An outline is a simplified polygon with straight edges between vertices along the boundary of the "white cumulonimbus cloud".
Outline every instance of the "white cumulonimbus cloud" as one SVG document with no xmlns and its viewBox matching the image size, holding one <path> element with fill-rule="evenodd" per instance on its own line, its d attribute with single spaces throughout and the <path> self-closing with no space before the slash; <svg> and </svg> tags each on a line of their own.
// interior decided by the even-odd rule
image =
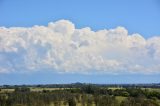
<svg viewBox="0 0 160 106">
<path fill-rule="evenodd" d="M 49 23 L 48 26 L 35 26 L 27 28 L 23 27 L 9 27 L 11 28 L 0 27 L 0 73 L 24 72 L 43 71 L 52 71 L 60 73 L 70 73 L 93 74 L 113 74 L 130 73 L 134 73 L 151 74 L 160 73 L 160 37 L 156 36 L 148 39 L 143 38 L 140 34 L 136 34 L 128 35 L 128 31 L 122 27 L 118 27 L 114 29 L 105 30 L 93 31 L 88 27 L 80 29 L 76 29 L 73 23 L 67 20 L 60 20 L 58 21 Z"/>
</svg>

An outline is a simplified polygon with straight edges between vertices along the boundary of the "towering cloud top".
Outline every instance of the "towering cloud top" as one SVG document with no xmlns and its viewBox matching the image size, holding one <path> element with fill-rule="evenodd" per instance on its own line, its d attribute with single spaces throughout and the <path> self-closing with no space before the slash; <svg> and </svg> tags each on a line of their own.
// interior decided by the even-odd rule
<svg viewBox="0 0 160 106">
<path fill-rule="evenodd" d="M 46 26 L 34 26 L 29 28 L 17 27 L 6 28 L 4 27 L 0 27 L 0 73 L 26 72 L 39 71 L 54 71 L 60 73 L 71 73 L 94 74 L 113 74 L 130 73 L 134 73 L 151 74 L 160 73 L 160 37 L 153 37 L 148 39 L 144 39 L 140 34 L 136 34 L 128 35 L 128 31 L 122 27 L 118 27 L 114 29 L 105 30 L 93 31 L 88 27 L 80 29 L 76 29 L 73 23 L 67 20 L 61 20 L 56 22 L 51 22 Z"/>
</svg>

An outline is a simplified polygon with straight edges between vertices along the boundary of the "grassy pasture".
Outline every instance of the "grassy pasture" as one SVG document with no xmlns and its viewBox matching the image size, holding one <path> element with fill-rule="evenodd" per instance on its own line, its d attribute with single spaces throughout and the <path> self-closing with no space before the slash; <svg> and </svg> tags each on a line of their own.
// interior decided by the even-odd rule
<svg viewBox="0 0 160 106">
<path fill-rule="evenodd" d="M 58 90 L 71 89 L 75 89 L 73 88 L 47 88 L 43 87 L 45 88 L 35 87 L 30 87 L 30 90 L 33 92 L 39 92 L 45 90 L 51 91 Z M 7 89 L 9 88 L 5 89 L 7 88 L 2 88 L 0 91 L 0 93 L 8 92 L 12 92 L 16 90 L 13 89 Z M 142 90 L 146 90 L 144 89 L 151 91 L 153 91 L 160 92 L 160 89 L 158 88 L 141 88 Z M 113 90 L 120 89 L 124 89 L 126 88 L 116 87 L 109 87 L 107 88 Z"/>
<path fill-rule="evenodd" d="M 61 90 L 68 89 L 70 88 L 41 88 L 35 87 L 31 87 L 30 90 L 34 92 L 37 92 L 45 90 L 52 91 L 57 90 Z"/>
<path fill-rule="evenodd" d="M 30 87 L 30 90 L 33 92 L 40 92 L 44 90 L 52 91 L 57 90 L 58 90 L 71 89 L 69 88 L 44 88 L 34 87 Z M 8 89 L 4 88 L 0 90 L 0 93 L 13 92 L 16 90 L 14 89 L 10 89 L 6 88 Z"/>
<path fill-rule="evenodd" d="M 120 96 L 116 96 L 116 100 L 120 103 L 126 99 L 127 97 Z"/>
<path fill-rule="evenodd" d="M 121 89 L 125 89 L 121 87 L 108 87 L 108 89 L 114 90 Z"/>
<path fill-rule="evenodd" d="M 153 91 L 160 92 L 160 88 L 142 88 L 143 90 L 147 89 L 145 90 Z"/>
<path fill-rule="evenodd" d="M 13 92 L 15 90 L 13 89 L 2 89 L 1 88 L 0 93 Z"/>
</svg>

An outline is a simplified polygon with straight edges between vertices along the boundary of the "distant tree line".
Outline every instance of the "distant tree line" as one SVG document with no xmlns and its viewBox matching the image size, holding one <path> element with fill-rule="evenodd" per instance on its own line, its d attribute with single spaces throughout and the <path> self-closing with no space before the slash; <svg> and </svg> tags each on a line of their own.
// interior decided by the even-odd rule
<svg viewBox="0 0 160 106">
<path fill-rule="evenodd" d="M 91 85 L 99 87 L 116 87 L 131 88 L 160 88 L 160 83 L 156 83 L 142 84 L 94 84 L 82 83 L 76 82 L 78 83 L 66 84 L 47 84 L 41 85 L 43 84 L 35 85 L 4 85 L 0 86 L 0 88 L 8 88 L 23 87 L 36 87 L 45 88 L 43 87 L 50 88 L 79 88 L 86 85 Z"/>
</svg>

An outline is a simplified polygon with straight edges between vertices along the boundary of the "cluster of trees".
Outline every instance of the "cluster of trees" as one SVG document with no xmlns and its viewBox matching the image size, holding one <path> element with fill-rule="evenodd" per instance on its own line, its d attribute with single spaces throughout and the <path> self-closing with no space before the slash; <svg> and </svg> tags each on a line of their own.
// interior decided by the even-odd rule
<svg viewBox="0 0 160 106">
<path fill-rule="evenodd" d="M 143 97 L 141 96 L 148 98 L 146 99 L 150 99 L 154 97 L 158 99 L 160 99 L 160 91 L 159 93 L 160 89 L 159 91 L 152 90 L 148 91 L 150 90 L 146 88 L 141 89 L 143 88 L 124 88 L 112 90 L 113 89 L 103 88 L 99 87 L 90 85 L 85 85 L 87 86 L 82 86 L 81 89 L 81 93 L 83 92 L 89 94 L 94 94 L 109 95 L 117 96 L 130 97 L 128 96 L 133 97 Z"/>
<path fill-rule="evenodd" d="M 159 104 L 160 98 L 160 92 L 156 91 L 150 91 L 146 89 L 135 88 L 115 89 L 116 90 L 106 88 L 104 87 L 100 87 L 93 85 L 84 85 L 79 88 L 74 88 L 59 90 L 51 90 L 53 91 L 46 90 L 34 92 L 29 89 L 31 88 L 23 87 L 17 87 L 14 92 L 1 92 L 0 95 L 0 106 L 77 106 L 77 104 L 81 104 L 81 106 L 129 106 L 160 106 Z M 115 98 L 118 96 L 123 97 L 125 97 L 125 99 L 121 101 L 119 101 Z"/>
</svg>

